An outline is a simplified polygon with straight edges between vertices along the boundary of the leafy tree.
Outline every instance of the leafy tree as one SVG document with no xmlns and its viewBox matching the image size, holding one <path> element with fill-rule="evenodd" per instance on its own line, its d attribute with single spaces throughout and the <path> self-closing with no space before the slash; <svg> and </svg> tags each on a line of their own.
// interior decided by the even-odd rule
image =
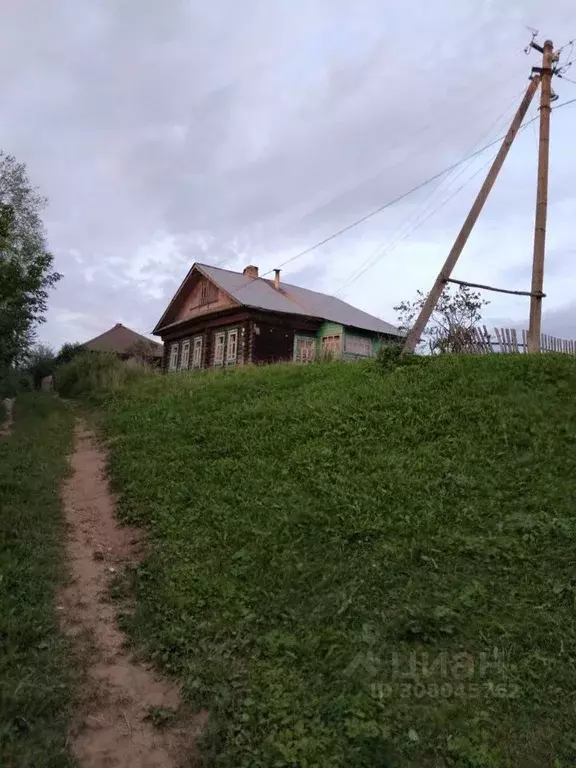
<svg viewBox="0 0 576 768">
<path fill-rule="evenodd" d="M 480 293 L 473 291 L 468 286 L 461 286 L 455 291 L 447 284 L 423 333 L 422 342 L 427 343 L 430 354 L 456 353 L 465 351 L 470 343 L 472 330 L 481 320 L 481 309 L 490 302 L 483 299 Z M 405 301 L 394 307 L 398 317 L 397 323 L 401 331 L 409 332 L 428 296 L 423 292 L 418 290 L 416 299 L 412 301 Z"/>
<path fill-rule="evenodd" d="M 84 353 L 85 349 L 81 343 L 64 343 L 56 357 L 56 363 L 57 365 L 69 363 L 80 354 Z"/>
<path fill-rule="evenodd" d="M 61 277 L 53 268 L 53 256 L 48 252 L 45 234 L 40 215 L 46 201 L 29 182 L 24 164 L 17 162 L 15 158 L 0 151 L 0 372 L 22 361 L 34 340 L 36 325 L 44 321 L 49 291 Z"/>
<path fill-rule="evenodd" d="M 44 377 L 52 374 L 55 368 L 56 362 L 56 357 L 53 349 L 46 345 L 39 344 L 28 353 L 25 369 L 28 374 L 32 377 L 35 388 L 39 388 L 41 381 Z"/>
</svg>

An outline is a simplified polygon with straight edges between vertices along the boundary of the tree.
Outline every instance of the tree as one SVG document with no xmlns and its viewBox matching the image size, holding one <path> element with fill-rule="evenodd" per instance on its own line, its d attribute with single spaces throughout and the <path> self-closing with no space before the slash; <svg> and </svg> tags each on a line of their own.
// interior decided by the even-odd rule
<svg viewBox="0 0 576 768">
<path fill-rule="evenodd" d="M 77 342 L 78 343 L 64 343 L 56 357 L 56 365 L 65 364 L 70 362 L 80 354 L 84 353 L 85 349 L 82 344 Z"/>
<path fill-rule="evenodd" d="M 49 291 L 61 277 L 53 268 L 53 256 L 48 252 L 45 234 L 40 215 L 46 202 L 28 180 L 25 165 L 0 150 L 0 371 L 22 361 L 34 341 L 36 325 L 44 321 Z"/>
<path fill-rule="evenodd" d="M 480 293 L 473 291 L 466 286 L 461 286 L 453 292 L 447 284 L 423 333 L 423 339 L 427 341 L 430 354 L 456 353 L 465 351 L 470 343 L 472 330 L 481 320 L 481 313 L 482 307 L 490 303 L 482 298 Z M 401 331 L 408 332 L 413 325 L 427 297 L 422 291 L 418 291 L 416 299 L 411 302 L 403 302 L 393 308 L 399 317 L 397 323 Z"/>
<path fill-rule="evenodd" d="M 54 370 L 56 362 L 56 357 L 53 349 L 47 345 L 39 344 L 28 353 L 25 368 L 26 372 L 32 377 L 35 388 L 39 388 L 43 378 L 52 374 Z"/>
</svg>

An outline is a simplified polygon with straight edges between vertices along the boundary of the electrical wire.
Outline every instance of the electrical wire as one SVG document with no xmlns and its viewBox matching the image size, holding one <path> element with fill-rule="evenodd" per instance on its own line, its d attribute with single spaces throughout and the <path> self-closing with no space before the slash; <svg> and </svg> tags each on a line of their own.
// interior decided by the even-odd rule
<svg viewBox="0 0 576 768">
<path fill-rule="evenodd" d="M 378 257 L 374 263 L 370 263 L 355 276 L 341 287 L 336 293 L 340 292 L 346 288 L 348 288 L 385 256 L 410 237 L 431 218 L 434 216 L 443 208 L 471 182 L 495 159 L 492 157 L 481 166 L 464 182 L 456 189 L 422 220 L 417 223 L 399 239 L 391 245 Z"/>
<path fill-rule="evenodd" d="M 423 201 L 419 211 L 414 215 L 410 214 L 396 229 L 389 240 L 379 246 L 373 254 L 365 261 L 360 266 L 333 295 L 337 295 L 346 287 L 352 283 L 368 269 L 423 224 L 422 219 L 426 221 L 446 203 L 441 204 L 439 208 L 426 217 L 427 213 L 437 205 L 434 200 L 431 205 L 426 205 L 429 199 L 440 191 L 445 182 L 450 178 L 450 173 L 437 184 Z M 463 166 L 460 170 L 448 183 L 443 192 L 447 192 L 452 185 L 464 174 L 475 158 L 466 161 L 470 151 L 475 150 L 479 144 L 493 134 L 514 104 L 514 101 L 495 120 L 472 147 L 463 160 Z M 451 195 L 446 202 L 452 199 Z"/>
<path fill-rule="evenodd" d="M 334 296 L 336 296 L 351 285 L 384 257 L 412 235 L 412 234 L 436 214 L 481 172 L 492 162 L 492 157 L 457 189 L 426 217 L 422 221 L 418 222 L 403 236 L 380 253 L 380 247 L 377 251 L 378 257 L 374 258 L 375 254 L 367 260 L 357 273 L 355 273 L 335 292 Z M 539 118 L 538 113 L 520 127 L 519 133 L 524 130 L 531 124 L 533 125 Z M 576 102 L 576 98 L 558 105 L 554 109 Z M 469 165 L 463 169 L 464 172 Z"/>
<path fill-rule="evenodd" d="M 399 195 L 323 239 L 308 247 L 282 262 L 275 268 L 280 269 L 300 258 L 311 253 L 326 244 L 357 227 L 375 216 L 400 202 L 437 180 L 445 176 L 463 164 L 477 157 L 490 148 L 503 141 L 505 134 L 486 144 L 460 160 L 421 182 L 409 190 Z M 538 120 L 540 116 L 535 116 L 521 126 L 518 133 L 526 129 L 529 125 Z M 253 278 L 249 278 L 234 290 L 238 292 L 251 284 Z M 576 98 L 556 105 L 553 111 L 576 102 Z M 274 268 L 262 274 L 261 278 L 273 273 Z"/>
</svg>

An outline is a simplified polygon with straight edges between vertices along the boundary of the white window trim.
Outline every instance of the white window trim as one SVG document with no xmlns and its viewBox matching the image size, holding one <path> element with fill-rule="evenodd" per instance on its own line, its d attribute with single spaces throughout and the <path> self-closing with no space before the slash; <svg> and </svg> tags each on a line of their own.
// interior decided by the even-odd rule
<svg viewBox="0 0 576 768">
<path fill-rule="evenodd" d="M 219 365 L 223 364 L 224 360 L 224 356 L 226 336 L 226 332 L 216 332 L 214 335 L 214 364 Z M 220 345 L 220 356 L 217 357 L 217 350 Z M 221 343 L 219 346 L 219 339 L 221 339 Z"/>
<path fill-rule="evenodd" d="M 178 362 L 179 343 L 173 343 L 170 347 L 169 370 L 173 371 L 177 370 Z"/>
<path fill-rule="evenodd" d="M 309 337 L 296 337 L 295 342 L 295 353 L 294 357 L 296 362 L 304 363 L 313 362 L 316 356 L 316 339 Z"/>
<path fill-rule="evenodd" d="M 201 335 L 193 337 L 192 358 L 192 368 L 202 368 L 203 337 Z"/>
<path fill-rule="evenodd" d="M 187 370 L 189 366 L 190 358 L 190 340 L 185 340 L 182 345 L 182 349 L 180 359 L 180 367 L 179 365 L 180 370 Z"/>
<path fill-rule="evenodd" d="M 226 348 L 226 363 L 235 363 L 238 357 L 239 341 L 239 333 L 238 328 L 234 328 L 227 331 Z M 231 342 L 234 338 L 234 355 L 231 354 Z"/>
</svg>

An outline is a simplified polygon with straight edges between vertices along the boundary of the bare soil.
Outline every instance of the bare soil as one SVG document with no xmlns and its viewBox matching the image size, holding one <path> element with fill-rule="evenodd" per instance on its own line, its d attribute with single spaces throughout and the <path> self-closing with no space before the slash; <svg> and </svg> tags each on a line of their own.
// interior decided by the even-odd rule
<svg viewBox="0 0 576 768">
<path fill-rule="evenodd" d="M 88 635 L 90 648 L 86 684 L 79 713 L 71 726 L 70 741 L 72 750 L 82 768 L 172 768 L 183 764 L 194 765 L 194 741 L 203 724 L 203 717 L 192 718 L 188 724 L 160 730 L 149 719 L 151 706 L 176 710 L 180 704 L 180 694 L 177 686 L 160 678 L 151 668 L 137 662 L 126 647 L 126 639 L 117 626 L 116 607 L 108 601 L 109 584 L 119 570 L 138 561 L 143 536 L 138 530 L 119 526 L 115 518 L 115 500 L 109 489 L 106 477 L 106 454 L 84 422 L 78 421 L 75 428 L 73 453 L 71 457 L 72 472 L 63 489 L 63 500 L 68 528 L 67 555 L 72 578 L 60 599 L 64 630 L 79 638 Z"/>
</svg>

